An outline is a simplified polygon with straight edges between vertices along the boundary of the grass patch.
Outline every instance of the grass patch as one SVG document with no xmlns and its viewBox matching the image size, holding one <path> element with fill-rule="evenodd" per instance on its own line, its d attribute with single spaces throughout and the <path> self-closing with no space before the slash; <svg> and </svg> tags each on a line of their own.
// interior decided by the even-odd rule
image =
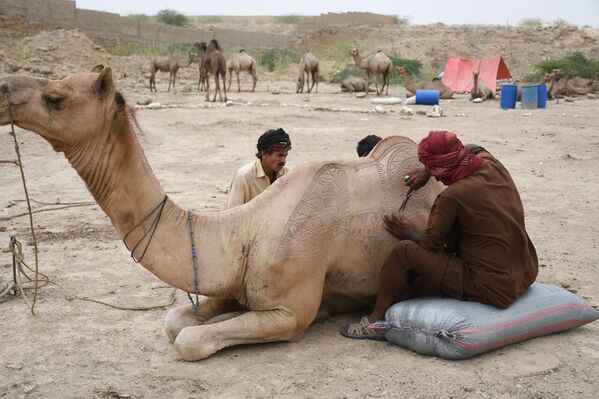
<svg viewBox="0 0 599 399">
<path fill-rule="evenodd" d="M 302 19 L 302 17 L 298 15 L 292 14 L 291 15 L 287 15 L 277 16 L 274 18 L 275 23 L 284 24 L 295 24 L 299 23 Z"/>
<path fill-rule="evenodd" d="M 581 77 L 591 79 L 593 72 L 599 72 L 599 59 L 589 59 L 579 52 L 574 52 L 562 58 L 544 61 L 536 64 L 535 67 L 535 72 L 525 77 L 523 81 L 530 82 L 538 82 L 545 73 L 550 72 L 554 69 L 562 69 L 564 73 L 572 72 Z"/>
<path fill-rule="evenodd" d="M 129 41 L 94 38 L 94 41 L 101 45 L 112 55 L 121 56 L 129 56 L 137 54 L 152 57 L 162 55 L 172 54 L 179 58 L 179 59 L 186 60 L 190 50 L 196 50 L 193 46 L 193 44 L 173 44 L 166 46 L 158 46 L 147 43 L 131 42 Z"/>
<path fill-rule="evenodd" d="M 267 68 L 271 72 L 282 67 L 286 67 L 288 65 L 292 63 L 298 63 L 302 56 L 297 52 L 293 50 L 286 48 L 276 48 L 274 49 L 270 49 L 260 55 L 259 59 L 259 63 Z"/>
<path fill-rule="evenodd" d="M 541 27 L 543 26 L 543 23 L 541 19 L 537 18 L 524 18 L 519 21 L 519 26 L 532 28 Z"/>
</svg>

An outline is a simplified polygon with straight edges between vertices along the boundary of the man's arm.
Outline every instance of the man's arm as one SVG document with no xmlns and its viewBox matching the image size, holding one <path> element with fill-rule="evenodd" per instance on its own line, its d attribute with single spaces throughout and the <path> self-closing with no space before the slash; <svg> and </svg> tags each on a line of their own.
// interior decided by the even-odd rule
<svg viewBox="0 0 599 399">
<path fill-rule="evenodd" d="M 228 209 L 244 204 L 246 201 L 246 195 L 247 189 L 245 180 L 237 173 L 233 179 L 230 187 L 227 208 Z"/>
<path fill-rule="evenodd" d="M 436 251 L 441 251 L 442 247 L 436 246 L 429 238 L 425 230 L 420 230 L 413 228 L 405 218 L 398 213 L 390 215 L 385 214 L 384 219 L 385 229 L 392 235 L 400 240 L 411 240 L 428 249 Z"/>
</svg>

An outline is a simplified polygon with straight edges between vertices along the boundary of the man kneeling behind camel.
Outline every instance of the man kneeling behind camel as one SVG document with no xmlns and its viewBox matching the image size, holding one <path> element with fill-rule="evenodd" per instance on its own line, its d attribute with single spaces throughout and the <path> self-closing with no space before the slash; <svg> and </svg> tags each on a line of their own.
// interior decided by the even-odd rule
<svg viewBox="0 0 599 399">
<path fill-rule="evenodd" d="M 535 249 L 525 230 L 523 207 L 517 189 L 506 168 L 482 147 L 474 145 L 464 146 L 453 132 L 432 131 L 418 146 L 418 158 L 425 167 L 411 172 L 404 183 L 414 190 L 423 187 L 432 175 L 448 187 L 438 195 L 433 204 L 426 230 L 418 231 L 400 213 L 384 216 L 385 229 L 399 240 L 393 254 L 380 271 L 378 278 L 378 291 L 376 304 L 371 314 L 342 328 L 341 332 L 345 337 L 361 339 L 384 339 L 384 333 L 376 329 L 374 322 L 384 318 L 386 310 L 396 302 L 416 296 L 441 293 L 450 297 L 487 303 L 500 308 L 507 308 L 534 282 L 538 271 L 538 261 Z"/>
</svg>

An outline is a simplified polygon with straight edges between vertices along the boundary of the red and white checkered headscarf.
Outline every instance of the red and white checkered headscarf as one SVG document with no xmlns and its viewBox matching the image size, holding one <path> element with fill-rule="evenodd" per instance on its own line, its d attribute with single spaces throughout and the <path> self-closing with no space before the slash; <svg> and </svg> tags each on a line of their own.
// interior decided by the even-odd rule
<svg viewBox="0 0 599 399">
<path fill-rule="evenodd" d="M 474 154 L 469 153 L 458 138 L 455 133 L 446 131 L 431 131 L 426 138 L 423 139 L 418 146 L 418 157 L 421 163 L 430 171 L 431 175 L 438 177 L 444 184 L 449 185 L 469 175 L 481 165 L 484 161 L 482 158 Z"/>
</svg>

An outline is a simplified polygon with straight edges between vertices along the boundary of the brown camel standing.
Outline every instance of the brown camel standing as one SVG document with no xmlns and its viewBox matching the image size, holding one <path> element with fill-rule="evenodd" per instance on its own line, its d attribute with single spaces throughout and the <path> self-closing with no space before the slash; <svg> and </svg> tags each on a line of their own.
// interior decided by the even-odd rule
<svg viewBox="0 0 599 399">
<path fill-rule="evenodd" d="M 310 52 L 306 52 L 302 57 L 299 64 L 299 74 L 297 82 L 296 93 L 303 93 L 304 87 L 304 83 L 306 83 L 307 92 L 310 93 L 316 83 L 316 88 L 315 92 L 318 93 L 319 67 L 319 62 L 317 58 Z M 310 75 L 312 78 L 312 86 L 310 86 Z"/>
<path fill-rule="evenodd" d="M 481 98 L 483 101 L 487 99 L 496 99 L 494 91 L 489 88 L 482 79 L 479 79 L 479 71 L 473 71 L 473 86 L 471 92 L 470 99 L 472 100 L 476 98 Z"/>
<path fill-rule="evenodd" d="M 395 212 L 406 196 L 407 188 L 398 182 L 411 170 L 419 165 L 414 141 L 398 136 L 384 138 L 365 158 L 311 163 L 295 168 L 249 203 L 223 212 L 192 212 L 178 206 L 166 193 L 153 173 L 136 135 L 135 117 L 122 94 L 116 90 L 110 68 L 98 66 L 90 73 L 76 73 L 58 81 L 24 76 L 0 77 L 0 127 L 11 123 L 37 133 L 68 159 L 137 261 L 165 283 L 189 293 L 200 293 L 199 306 L 185 305 L 168 310 L 165 326 L 166 333 L 183 360 L 201 360 L 231 345 L 299 340 L 316 317 L 362 309 L 372 306 L 377 294 L 377 274 L 392 254 L 398 241 L 383 228 L 383 214 Z M 414 193 L 402 214 L 418 229 L 425 229 L 434 198 L 442 191 L 442 184 L 432 179 L 426 186 Z"/>
<path fill-rule="evenodd" d="M 216 40 L 212 39 L 208 45 L 204 42 L 195 43 L 194 46 L 200 50 L 201 59 L 200 66 L 200 84 L 201 86 L 203 76 L 205 78 L 206 92 L 206 101 L 210 101 L 210 93 L 209 76 L 213 74 L 215 82 L 215 92 L 212 101 L 216 101 L 217 92 L 219 97 L 219 101 L 223 101 L 227 102 L 226 85 L 226 62 L 220 46 Z M 219 81 L 219 77 L 222 77 L 224 96 L 224 100 L 221 93 L 221 89 Z"/>
<path fill-rule="evenodd" d="M 254 58 L 249 55 L 244 49 L 242 49 L 231 57 L 227 63 L 227 68 L 229 75 L 229 82 L 227 90 L 230 91 L 231 89 L 231 85 L 233 72 L 235 72 L 237 80 L 238 88 L 238 92 L 240 92 L 240 80 L 239 75 L 241 71 L 247 71 L 251 75 L 253 79 L 253 83 L 252 92 L 254 92 L 257 81 L 257 64 Z"/>
<path fill-rule="evenodd" d="M 406 90 L 412 94 L 416 94 L 416 90 L 438 90 L 441 99 L 449 99 L 453 97 L 454 91 L 450 87 L 443 84 L 440 79 L 436 78 L 431 81 L 422 82 L 415 84 L 411 81 L 410 74 L 409 70 L 404 66 L 400 66 L 397 70 L 399 74 L 403 79 L 405 83 Z"/>
<path fill-rule="evenodd" d="M 189 67 L 193 61 L 196 54 L 189 50 L 188 59 L 185 64 L 181 63 L 174 55 L 156 58 L 151 61 L 150 66 L 150 91 L 157 91 L 155 81 L 155 76 L 157 71 L 165 72 L 169 72 L 169 83 L 168 90 L 170 93 L 171 83 L 174 90 L 175 86 L 176 76 L 179 69 Z"/>
<path fill-rule="evenodd" d="M 368 89 L 370 84 L 374 79 L 377 95 L 381 95 L 386 85 L 386 93 L 388 96 L 389 80 L 390 80 L 393 66 L 391 59 L 383 52 L 379 50 L 374 54 L 363 60 L 361 58 L 357 49 L 353 48 L 350 52 L 355 63 L 358 67 L 365 70 L 367 74 L 367 88 L 366 93 L 368 94 Z M 383 84 L 380 90 L 376 79 L 381 74 L 383 78 Z"/>
</svg>

